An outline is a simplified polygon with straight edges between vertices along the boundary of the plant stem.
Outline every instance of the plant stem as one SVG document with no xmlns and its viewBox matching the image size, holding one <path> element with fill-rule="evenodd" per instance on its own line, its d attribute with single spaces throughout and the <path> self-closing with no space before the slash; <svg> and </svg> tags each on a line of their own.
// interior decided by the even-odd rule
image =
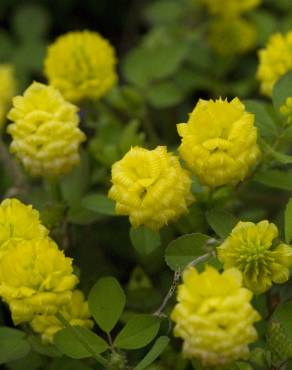
<svg viewBox="0 0 292 370">
<path fill-rule="evenodd" d="M 71 331 L 79 341 L 84 347 L 92 356 L 94 359 L 107 369 L 109 365 L 107 360 L 97 353 L 96 352 L 94 348 L 85 340 L 83 338 L 78 332 L 78 330 L 72 326 L 70 324 L 59 311 L 56 315 L 56 316 L 61 323 L 63 324 L 65 328 L 67 328 L 71 329 Z"/>
<path fill-rule="evenodd" d="M 158 309 L 153 313 L 154 316 L 158 316 L 159 317 L 163 316 L 163 312 L 169 301 L 173 295 L 176 289 L 176 288 L 181 276 L 181 270 L 179 269 L 175 271 L 172 283 L 162 303 Z M 193 267 L 202 262 L 204 262 L 214 256 L 214 252 L 212 251 L 211 251 L 197 258 L 190 263 L 187 267 L 193 266 Z"/>
<path fill-rule="evenodd" d="M 46 178 L 46 185 L 51 198 L 52 202 L 60 202 L 62 199 L 59 181 L 59 178 L 55 177 L 51 178 Z"/>
</svg>

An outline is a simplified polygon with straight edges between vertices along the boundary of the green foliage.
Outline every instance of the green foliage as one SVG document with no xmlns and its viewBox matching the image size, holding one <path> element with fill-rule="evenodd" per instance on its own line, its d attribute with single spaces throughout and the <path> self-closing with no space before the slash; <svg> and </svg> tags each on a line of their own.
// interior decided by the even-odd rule
<svg viewBox="0 0 292 370">
<path fill-rule="evenodd" d="M 25 339 L 25 333 L 19 330 L 14 329 L 6 327 L 0 327 L 0 364 L 2 364 L 19 359 L 26 356 L 30 350 L 30 345 Z"/>
<path fill-rule="evenodd" d="M 207 253 L 206 243 L 209 238 L 207 235 L 197 233 L 184 235 L 175 240 L 170 243 L 166 249 L 165 254 L 165 259 L 167 264 L 172 270 L 176 271 L 178 270 L 183 271 L 186 266 L 200 256 Z"/>
<path fill-rule="evenodd" d="M 133 370 L 142 370 L 144 369 L 156 360 L 160 354 L 164 351 L 167 346 L 169 342 L 169 338 L 164 336 L 162 336 L 157 339 L 152 347 L 145 357 L 142 360 Z"/>
<path fill-rule="evenodd" d="M 159 232 L 151 230 L 143 226 L 139 226 L 141 227 L 135 228 L 131 227 L 130 232 L 130 238 L 133 245 L 138 252 L 144 254 L 148 254 L 154 251 L 160 244 L 161 243 L 160 236 Z"/>
<path fill-rule="evenodd" d="M 226 238 L 230 233 L 231 231 L 235 226 L 237 222 L 237 220 L 232 215 L 227 212 L 223 210 L 217 209 L 213 209 L 215 210 L 208 211 L 206 215 L 207 220 L 212 229 L 215 231 L 218 236 L 222 238 Z"/>
<path fill-rule="evenodd" d="M 149 343 L 155 338 L 158 332 L 160 324 L 157 318 L 153 316 L 143 315 L 139 315 L 131 318 L 126 324 L 124 328 L 120 331 L 115 340 L 114 343 L 115 346 L 122 349 L 137 349 L 145 347 Z"/>
<path fill-rule="evenodd" d="M 125 295 L 118 281 L 111 277 L 101 279 L 94 285 L 89 294 L 88 302 L 90 310 L 96 322 L 102 330 L 108 333 L 112 330 L 117 323 L 124 309 L 125 305 Z"/>
<path fill-rule="evenodd" d="M 277 112 L 281 111 L 280 110 L 280 107 L 286 103 L 287 98 L 292 96 L 292 72 L 289 72 L 279 79 L 275 85 L 273 89 L 273 104 Z"/>
<path fill-rule="evenodd" d="M 288 243 L 290 243 L 292 239 L 292 199 L 290 198 L 287 204 L 285 211 L 285 241 Z"/>
</svg>

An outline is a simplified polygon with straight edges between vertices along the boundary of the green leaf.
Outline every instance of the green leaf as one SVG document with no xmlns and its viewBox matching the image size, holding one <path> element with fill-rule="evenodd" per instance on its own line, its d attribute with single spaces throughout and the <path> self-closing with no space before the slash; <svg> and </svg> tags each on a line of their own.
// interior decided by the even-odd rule
<svg viewBox="0 0 292 370">
<path fill-rule="evenodd" d="M 151 105 L 156 108 L 166 108 L 177 104 L 182 101 L 184 97 L 181 90 L 172 82 L 160 82 L 148 88 L 147 91 L 146 97 Z"/>
<path fill-rule="evenodd" d="M 188 44 L 178 41 L 168 41 L 169 42 L 157 44 L 153 46 L 145 45 L 141 45 L 127 54 L 124 60 L 124 64 L 122 66 L 125 77 L 129 81 L 140 86 L 146 86 L 153 81 L 167 77 L 173 74 L 179 67 L 186 56 L 189 48 Z"/>
<path fill-rule="evenodd" d="M 0 327 L 0 364 L 2 364 L 19 359 L 26 356 L 30 350 L 30 346 L 28 342 L 24 339 L 25 333 L 21 331 L 14 329 L 6 327 Z"/>
<path fill-rule="evenodd" d="M 270 142 L 273 142 L 278 135 L 278 130 L 271 116 L 268 111 L 268 105 L 263 102 L 255 100 L 245 100 L 244 103 L 247 111 L 255 115 L 255 124 L 259 131 L 260 136 L 261 136 Z"/>
<path fill-rule="evenodd" d="M 288 97 L 292 97 L 292 72 L 289 72 L 286 74 L 278 80 L 274 86 L 272 94 L 273 104 L 276 110 L 279 111 L 281 106 L 285 104 L 286 100 Z"/>
<path fill-rule="evenodd" d="M 109 199 L 106 195 L 102 194 L 89 194 L 82 199 L 82 203 L 81 203 L 84 208 L 90 211 L 95 212 L 102 215 L 107 215 L 112 216 L 116 215 L 115 210 L 115 202 Z"/>
<path fill-rule="evenodd" d="M 213 209 L 215 210 L 208 211 L 206 214 L 206 218 L 208 223 L 211 227 L 216 233 L 216 234 L 222 238 L 226 238 L 234 227 L 236 225 L 237 221 L 235 217 L 229 213 L 223 210 L 219 209 Z"/>
<path fill-rule="evenodd" d="M 133 370 L 142 370 L 146 368 L 157 359 L 160 355 L 166 348 L 169 342 L 169 338 L 165 336 L 160 336 L 155 342 L 152 348 L 151 349 L 142 360 Z"/>
<path fill-rule="evenodd" d="M 124 292 L 119 283 L 115 278 L 109 277 L 101 278 L 94 286 L 91 290 L 89 294 L 88 302 L 90 310 L 96 322 L 102 330 L 109 333 L 114 327 L 118 321 L 124 309 L 126 300 Z"/>
<path fill-rule="evenodd" d="M 267 171 L 262 171 L 256 174 L 254 178 L 254 180 L 258 182 L 267 186 L 284 190 L 292 191 L 292 171 L 266 170 Z"/>
<path fill-rule="evenodd" d="M 144 13 L 147 21 L 150 23 L 157 24 L 160 26 L 164 23 L 166 24 L 178 21 L 183 15 L 184 8 L 182 4 L 171 0 L 163 0 L 161 1 L 156 1 L 146 8 Z"/>
<path fill-rule="evenodd" d="M 114 343 L 115 346 L 122 349 L 138 349 L 144 347 L 150 343 L 154 339 L 158 332 L 160 324 L 159 319 L 153 316 L 147 315 L 138 315 L 133 317 L 127 322 L 125 326 L 118 335 L 115 340 Z"/>
<path fill-rule="evenodd" d="M 130 238 L 133 245 L 138 252 L 142 254 L 148 254 L 152 252 L 158 247 L 159 247 L 161 243 L 160 236 L 159 232 L 149 229 L 144 226 L 141 226 L 137 228 L 131 228 L 130 231 Z"/>
<path fill-rule="evenodd" d="M 286 243 L 290 243 L 292 239 L 292 198 L 290 198 L 287 204 L 285 211 L 285 239 Z"/>
<path fill-rule="evenodd" d="M 277 322 L 281 324 L 281 326 L 285 333 L 288 340 L 291 341 L 292 339 L 292 314 L 291 316 L 292 308 L 292 302 L 290 301 L 289 301 L 277 307 L 272 316 L 272 319 Z"/>
<path fill-rule="evenodd" d="M 78 338 L 79 336 L 89 347 L 94 348 L 95 354 L 99 354 L 103 352 L 108 348 L 108 344 L 104 340 L 94 333 L 86 328 L 77 326 L 65 328 L 58 332 L 54 337 L 54 342 L 57 347 L 62 353 L 71 358 L 76 359 L 81 359 L 85 358 L 92 357 L 92 355 L 85 346 Z"/>
<path fill-rule="evenodd" d="M 85 193 L 87 189 L 89 181 L 89 161 L 88 156 L 85 152 L 81 152 L 81 160 L 80 164 L 76 167 L 67 175 L 62 177 L 60 185 L 61 185 L 62 197 L 66 201 L 71 205 L 77 204 Z"/>
<path fill-rule="evenodd" d="M 33 351 L 46 356 L 51 357 L 59 357 L 61 356 L 61 352 L 53 345 L 49 344 L 44 344 L 41 339 L 40 336 L 35 335 L 31 335 L 28 339 L 29 342 Z"/>
<path fill-rule="evenodd" d="M 198 233 L 184 235 L 169 243 L 165 253 L 165 259 L 167 264 L 171 269 L 175 271 L 179 269 L 184 270 L 187 265 L 201 255 L 207 252 L 205 249 L 206 243 L 209 238 L 209 236 Z"/>
</svg>

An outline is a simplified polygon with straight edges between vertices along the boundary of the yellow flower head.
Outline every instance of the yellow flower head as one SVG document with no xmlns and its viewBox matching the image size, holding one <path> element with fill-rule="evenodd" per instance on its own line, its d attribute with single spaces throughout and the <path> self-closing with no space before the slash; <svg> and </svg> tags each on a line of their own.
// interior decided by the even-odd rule
<svg viewBox="0 0 292 370">
<path fill-rule="evenodd" d="M 225 17 L 236 16 L 251 10 L 257 7 L 261 2 L 261 0 L 201 0 L 207 7 L 209 12 L 214 15 L 217 15 Z"/>
<path fill-rule="evenodd" d="M 115 67 L 116 67 L 116 61 L 115 52 L 111 44 L 98 33 L 89 31 L 84 31 L 80 32 L 70 32 L 59 37 L 53 44 L 49 46 L 45 62 L 45 72 L 50 84 L 59 89 L 66 99 L 73 102 L 77 102 L 85 98 L 90 98 L 95 99 L 104 95 L 112 85 L 116 82 L 117 78 Z"/>
<path fill-rule="evenodd" d="M 112 181 L 113 185 L 109 192 L 109 198 L 116 200 L 116 213 L 120 215 L 129 215 L 130 221 L 134 228 L 143 225 L 155 230 L 160 228 L 187 211 L 187 207 L 194 200 L 190 190 L 191 184 L 191 180 L 187 171 L 182 168 L 177 157 L 167 151 L 166 147 L 162 146 L 158 146 L 155 150 L 149 150 L 139 147 L 134 147 L 119 161 L 112 166 Z"/>
<path fill-rule="evenodd" d="M 75 165 L 79 163 L 80 158 L 78 150 L 80 143 L 85 140 L 85 136 L 82 131 L 78 128 L 79 118 L 77 113 L 78 108 L 70 103 L 66 102 L 58 90 L 53 87 L 34 82 L 24 93 L 23 96 L 18 96 L 13 99 L 13 108 L 9 111 L 8 118 L 14 122 L 9 125 L 7 130 L 11 135 L 13 140 L 9 149 L 20 159 L 24 166 L 32 175 L 49 177 L 55 176 L 69 172 Z"/>
<path fill-rule="evenodd" d="M 12 314 L 12 318 L 15 324 L 31 321 L 35 314 L 39 314 L 54 315 L 60 307 L 70 302 L 73 289 L 78 282 L 78 278 L 73 273 L 72 260 L 64 256 L 63 252 L 59 250 L 56 244 L 51 240 L 47 238 L 27 241 L 23 240 L 11 242 L 9 247 L 0 260 L 0 296 L 8 304 Z"/>
<path fill-rule="evenodd" d="M 4 124 L 7 112 L 11 103 L 12 98 L 16 93 L 16 81 L 14 75 L 14 71 L 12 66 L 8 64 L 0 64 L 0 128 Z"/>
<path fill-rule="evenodd" d="M 262 293 L 270 288 L 273 282 L 278 284 L 286 282 L 289 277 L 289 267 L 292 266 L 292 248 L 284 244 L 280 244 L 276 246 L 272 246 L 273 241 L 278 235 L 278 230 L 275 225 L 266 221 L 262 221 L 256 224 L 249 222 L 239 222 L 232 231 L 230 235 L 217 250 L 219 259 L 224 263 L 224 268 L 228 269 L 232 267 L 236 267 L 242 272 L 243 276 L 244 285 L 257 294 Z"/>
<path fill-rule="evenodd" d="M 274 85 L 280 77 L 281 77 L 288 71 L 292 70 L 292 30 L 285 35 L 278 33 L 271 36 L 267 44 L 266 48 L 259 51 L 259 63 L 257 73 L 257 78 L 261 84 L 260 89 L 262 93 L 268 96 L 272 96 L 272 90 Z"/>
<path fill-rule="evenodd" d="M 257 339 L 257 333 L 252 324 L 260 319 L 260 315 L 253 308 L 250 303 L 253 294 L 247 289 L 242 287 L 242 277 L 240 272 L 236 269 L 231 269 L 226 271 L 221 274 L 212 267 L 207 267 L 204 272 L 198 273 L 196 269 L 192 267 L 186 270 L 183 275 L 183 283 L 178 287 L 177 303 L 171 315 L 172 320 L 176 323 L 174 330 L 174 335 L 183 339 L 183 352 L 186 357 L 200 359 L 205 367 L 224 365 L 236 360 L 248 358 L 249 350 L 248 345 Z"/>
<path fill-rule="evenodd" d="M 91 315 L 89 311 L 88 305 L 87 301 L 84 300 L 84 296 L 82 292 L 78 290 L 74 290 L 72 294 L 72 298 L 70 303 L 60 309 L 60 312 L 63 316 L 70 324 L 72 326 L 78 326 L 85 327 L 89 329 L 93 328 L 94 324 L 92 320 L 90 319 Z M 43 342 L 48 343 L 53 343 L 53 338 L 56 333 L 63 328 L 63 324 L 58 320 L 56 316 L 52 315 L 36 315 L 31 322 L 32 329 L 41 335 Z"/>
<path fill-rule="evenodd" d="M 3 247 L 4 243 L 11 240 L 30 240 L 38 238 L 45 238 L 48 234 L 48 230 L 42 225 L 39 217 L 39 213 L 37 210 L 33 209 L 31 205 L 26 205 L 16 199 L 5 199 L 0 205 L 0 248 Z"/>
<path fill-rule="evenodd" d="M 243 54 L 249 51 L 255 46 L 257 38 L 257 32 L 256 28 L 254 24 L 246 20 L 239 18 L 233 18 L 228 20 L 228 22 L 223 18 L 216 18 L 210 22 L 210 26 L 208 38 L 210 44 L 218 54 L 224 55 L 228 55 Z"/>
<path fill-rule="evenodd" d="M 228 184 L 235 184 L 244 179 L 248 174 L 251 168 L 256 162 L 260 153 L 257 143 L 257 130 L 254 124 L 254 115 L 245 111 L 245 107 L 237 97 L 230 102 L 221 99 L 208 101 L 200 99 L 190 116 L 188 123 L 182 123 L 177 125 L 178 132 L 182 139 L 179 149 L 180 155 L 192 172 L 197 175 L 202 184 L 212 187 Z"/>
</svg>

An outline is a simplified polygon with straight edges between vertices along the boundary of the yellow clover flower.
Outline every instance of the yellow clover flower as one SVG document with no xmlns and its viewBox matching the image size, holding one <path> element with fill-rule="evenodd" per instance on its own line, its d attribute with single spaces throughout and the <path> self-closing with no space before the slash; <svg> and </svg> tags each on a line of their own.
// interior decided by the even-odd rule
<svg viewBox="0 0 292 370">
<path fill-rule="evenodd" d="M 179 151 L 181 157 L 186 163 L 193 173 L 197 175 L 201 183 L 210 187 L 214 187 L 227 184 L 233 185 L 241 181 L 249 174 L 250 170 L 256 163 L 260 153 L 257 143 L 257 130 L 254 124 L 254 115 L 246 111 L 244 106 L 237 97 L 230 102 L 221 99 L 208 101 L 200 99 L 193 111 L 190 115 L 188 123 L 182 123 L 177 125 L 177 130 L 182 139 Z"/>
<path fill-rule="evenodd" d="M 274 85 L 280 77 L 281 77 L 288 71 L 292 70 L 292 31 L 291 31 L 284 35 L 280 33 L 272 35 L 268 41 L 266 48 L 259 51 L 259 63 L 257 73 L 257 78 L 261 84 L 260 89 L 262 93 L 268 96 L 272 96 L 272 90 Z"/>
<path fill-rule="evenodd" d="M 16 93 L 16 81 L 14 75 L 14 71 L 12 65 L 8 64 L 0 64 L 0 127 L 3 126 L 5 121 L 7 112 L 11 103 L 13 97 Z"/>
<path fill-rule="evenodd" d="M 217 18 L 210 21 L 210 26 L 209 30 L 208 39 L 210 44 L 217 53 L 223 55 L 228 55 L 243 54 L 247 52 L 253 48 L 256 44 L 257 36 L 257 31 L 255 25 L 251 22 L 244 19 L 238 18 L 233 18 L 228 20 L 228 22 L 223 18 Z"/>
<path fill-rule="evenodd" d="M 67 321 L 73 326 L 85 327 L 89 329 L 92 329 L 94 325 L 93 321 L 90 319 L 91 315 L 89 311 L 88 305 L 87 301 L 84 300 L 84 296 L 82 292 L 78 290 L 74 290 L 72 294 L 72 298 L 70 303 L 60 309 L 60 312 Z M 63 328 L 63 324 L 58 320 L 56 316 L 52 315 L 36 315 L 31 322 L 31 326 L 35 332 L 41 334 L 41 337 L 44 343 L 53 343 L 53 339 L 55 334 Z"/>
<path fill-rule="evenodd" d="M 78 278 L 73 273 L 72 260 L 64 256 L 63 252 L 59 250 L 56 244 L 48 238 L 44 239 L 36 239 L 28 241 L 22 240 L 12 241 L 0 260 L 0 297 L 8 304 L 12 314 L 13 321 L 16 325 L 24 322 L 31 321 L 35 314 L 40 314 L 53 315 L 58 311 L 60 307 L 70 302 L 73 289 L 78 282 Z"/>
<path fill-rule="evenodd" d="M 16 240 L 30 240 L 40 238 L 44 238 L 48 235 L 49 231 L 41 223 L 39 213 L 37 210 L 33 209 L 31 205 L 26 205 L 21 202 L 17 199 L 4 199 L 0 205 L 0 249 L 7 241 Z"/>
<path fill-rule="evenodd" d="M 237 16 L 240 14 L 244 13 L 253 9 L 257 7 L 261 2 L 261 0 L 201 0 L 207 7 L 209 12 L 214 15 L 222 16 L 224 17 Z"/>
<path fill-rule="evenodd" d="M 172 154 L 167 152 L 167 148 L 163 146 L 159 146 L 153 150 L 149 150 L 139 147 L 134 147 L 119 161 L 112 166 L 112 181 L 113 185 L 109 192 L 109 198 L 113 199 L 116 203 L 116 213 L 120 215 L 128 215 L 134 228 L 143 225 L 154 230 L 158 229 L 165 225 L 170 221 L 175 219 L 187 211 L 188 205 L 194 200 L 190 190 L 191 184 L 191 179 L 187 171 L 182 168 L 177 157 Z"/>
<path fill-rule="evenodd" d="M 11 152 L 16 154 L 27 170 L 34 176 L 44 176 L 48 177 L 55 176 L 69 172 L 80 160 L 78 149 L 81 142 L 85 141 L 85 136 L 82 131 L 78 128 L 79 118 L 77 113 L 78 108 L 70 103 L 66 102 L 58 90 L 51 86 L 47 86 L 43 84 L 34 82 L 24 93 L 23 96 L 18 96 L 13 99 L 13 107 L 9 112 L 8 117 L 13 123 L 9 125 L 7 131 L 12 136 L 13 140 L 10 147 Z"/>
<path fill-rule="evenodd" d="M 264 292 L 270 288 L 273 282 L 279 284 L 286 282 L 289 278 L 289 267 L 292 266 L 292 247 L 282 243 L 272 247 L 273 240 L 278 236 L 278 228 L 273 224 L 265 220 L 256 224 L 249 222 L 239 222 L 232 231 L 230 235 L 217 249 L 218 253 L 218 257 L 224 264 L 224 268 L 228 269 L 232 267 L 236 267 L 242 272 L 243 276 L 244 285 L 255 293 L 259 294 Z"/>
<path fill-rule="evenodd" d="M 66 99 L 73 102 L 77 102 L 85 98 L 90 98 L 95 99 L 104 95 L 112 86 L 116 82 L 117 78 L 115 67 L 116 67 L 116 58 L 114 49 L 109 42 L 96 32 L 86 31 L 79 32 L 75 31 L 61 36 L 48 48 L 47 55 L 45 61 L 45 72 L 50 84 L 59 89 Z"/>
<path fill-rule="evenodd" d="M 183 283 L 179 286 L 177 297 L 178 302 L 172 312 L 171 317 L 175 322 L 174 335 L 183 339 L 183 354 L 188 358 L 198 358 L 204 366 L 208 367 L 228 364 L 238 359 L 246 359 L 249 354 L 248 345 L 257 339 L 257 332 L 253 326 L 254 322 L 260 320 L 260 316 L 251 305 L 252 293 L 247 289 L 242 287 L 242 274 L 236 269 L 229 269 L 221 274 L 212 267 L 208 267 L 201 273 L 191 266 L 183 273 Z"/>
</svg>

